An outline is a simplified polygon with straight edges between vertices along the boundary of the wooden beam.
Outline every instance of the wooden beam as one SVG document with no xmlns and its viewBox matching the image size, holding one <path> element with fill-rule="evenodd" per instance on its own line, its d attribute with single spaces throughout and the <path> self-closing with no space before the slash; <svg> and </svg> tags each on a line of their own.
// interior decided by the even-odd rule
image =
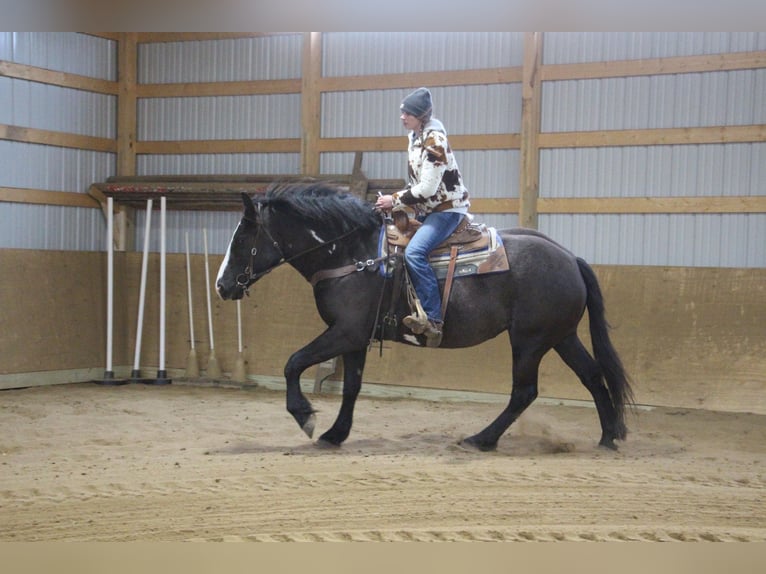
<svg viewBox="0 0 766 574">
<path fill-rule="evenodd" d="M 319 152 L 349 152 L 364 151 L 368 152 L 393 151 L 403 151 L 405 136 L 388 136 L 384 137 L 332 138 L 323 138 L 318 141 Z M 460 150 L 519 149 L 520 136 L 516 134 L 491 134 L 489 135 L 450 135 L 449 141 L 452 148 Z"/>
<path fill-rule="evenodd" d="M 288 79 L 286 80 L 266 80 L 223 82 L 173 83 L 163 84 L 141 84 L 137 86 L 136 94 L 138 98 L 200 97 L 219 96 L 260 95 L 301 93 L 301 79 Z"/>
<path fill-rule="evenodd" d="M 542 32 L 526 32 L 524 39 L 524 56 L 522 90 L 522 118 L 521 125 L 520 170 L 520 188 L 519 225 L 536 230 L 538 226 L 537 207 L 539 188 L 539 136 L 541 120 L 541 92 L 540 69 L 542 62 L 543 38 Z"/>
<path fill-rule="evenodd" d="M 117 42 L 120 38 L 120 32 L 77 32 L 80 34 L 88 35 Z"/>
<path fill-rule="evenodd" d="M 117 82 L 92 78 L 75 74 L 60 72 L 12 62 L 0 60 L 0 76 L 74 89 L 110 95 L 117 95 L 119 88 Z"/>
<path fill-rule="evenodd" d="M 472 213 L 489 214 L 518 214 L 520 203 L 518 198 L 477 198 L 471 197 L 471 207 L 470 209 Z"/>
<path fill-rule="evenodd" d="M 737 143 L 762 142 L 766 141 L 766 124 L 746 126 L 729 126 L 690 128 L 668 128 L 633 130 L 620 130 L 544 133 L 539 135 L 539 147 L 544 148 L 569 148 L 623 146 L 677 145 L 692 144 Z"/>
<path fill-rule="evenodd" d="M 137 37 L 138 43 L 158 43 L 179 42 L 202 41 L 235 39 L 254 38 L 282 35 L 296 35 L 300 32 L 138 32 Z"/>
<path fill-rule="evenodd" d="M 704 213 L 766 213 L 766 196 L 711 196 L 706 197 L 660 197 L 586 198 L 539 198 L 539 213 L 578 214 L 590 213 L 603 214 L 648 214 L 671 213 L 679 214 Z"/>
<path fill-rule="evenodd" d="M 593 79 L 602 78 L 694 73 L 766 68 L 766 50 L 757 52 L 746 52 L 662 58 L 569 64 L 549 65 L 542 66 L 541 75 L 543 81 Z"/>
<path fill-rule="evenodd" d="M 452 86 L 500 84 L 518 82 L 522 79 L 520 67 L 496 68 L 439 72 L 429 72 L 352 76 L 322 77 L 319 81 L 319 87 L 322 92 L 375 90 L 384 90 L 398 88 L 416 88 L 423 85 L 432 86 Z"/>
<path fill-rule="evenodd" d="M 135 143 L 136 154 L 211 154 L 234 153 L 301 153 L 301 140 L 297 139 L 230 140 L 204 140 L 172 141 L 141 141 Z"/>
<path fill-rule="evenodd" d="M 99 208 L 98 202 L 91 196 L 81 193 L 35 189 L 6 187 L 0 187 L 0 201 L 27 204 L 50 205 L 72 207 Z"/>
<path fill-rule="evenodd" d="M 0 124 L 0 140 L 7 140 L 19 142 L 78 149 L 83 149 L 102 152 L 114 152 L 118 149 L 115 140 L 104 138 L 47 130 L 2 124 Z"/>
<path fill-rule="evenodd" d="M 232 194 L 236 195 L 232 204 L 235 208 L 239 208 L 238 193 L 244 191 L 255 193 L 263 191 L 270 181 L 266 181 L 267 176 L 259 176 L 262 182 L 239 180 L 221 186 L 221 182 L 213 182 L 216 191 L 210 191 L 210 186 L 197 183 L 190 177 L 185 184 L 181 178 L 177 182 L 180 186 L 171 181 L 152 182 L 147 177 L 135 179 L 140 184 L 131 186 L 126 179 L 125 185 L 113 184 L 94 184 L 88 189 L 88 194 L 23 188 L 0 187 L 0 201 L 16 203 L 91 208 L 99 208 L 101 201 L 105 202 L 104 190 L 123 199 L 134 197 L 139 203 L 160 193 L 155 185 L 168 189 L 168 196 L 190 194 L 206 209 L 233 209 L 230 204 L 223 205 L 221 199 Z M 766 213 L 766 196 L 708 196 L 704 197 L 556 198 L 538 198 L 538 213 L 551 214 L 673 214 Z M 518 198 L 472 198 L 471 212 L 482 214 L 519 213 L 520 202 Z M 369 180 L 371 188 L 400 188 L 404 182 L 390 180 Z M 327 176 L 328 180 L 343 182 L 343 176 Z"/>
<path fill-rule="evenodd" d="M 117 134 L 118 138 L 117 157 L 117 174 L 125 176 L 136 175 L 136 152 L 135 145 L 137 138 L 137 100 L 136 96 L 137 74 L 137 34 L 133 32 L 122 33 L 119 44 L 118 53 L 118 70 L 120 90 L 118 100 Z"/>
<path fill-rule="evenodd" d="M 320 32 L 305 32 L 303 38 L 303 57 L 301 90 L 302 98 L 302 109 L 301 173 L 308 175 L 315 175 L 320 173 L 320 159 L 319 142 L 321 135 L 321 94 L 318 87 L 318 83 L 321 76 L 322 56 L 322 37 Z"/>
<path fill-rule="evenodd" d="M 766 196 L 708 196 L 704 197 L 639 197 L 619 198 L 615 197 L 597 198 L 546 198 L 542 197 L 538 199 L 538 213 L 547 214 L 706 214 L 729 213 L 766 213 Z M 519 212 L 520 202 L 518 198 L 471 198 L 471 212 L 480 214 L 493 213 L 491 214 L 515 213 Z"/>
</svg>

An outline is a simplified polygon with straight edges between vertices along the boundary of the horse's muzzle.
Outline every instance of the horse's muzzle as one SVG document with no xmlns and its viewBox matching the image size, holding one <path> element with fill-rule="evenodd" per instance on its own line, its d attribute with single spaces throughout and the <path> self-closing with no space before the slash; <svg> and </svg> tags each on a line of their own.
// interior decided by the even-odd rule
<svg viewBox="0 0 766 574">
<path fill-rule="evenodd" d="M 245 291 L 240 285 L 236 284 L 228 288 L 220 281 L 216 282 L 216 291 L 220 299 L 225 300 L 235 300 L 242 299 L 244 295 Z"/>
</svg>

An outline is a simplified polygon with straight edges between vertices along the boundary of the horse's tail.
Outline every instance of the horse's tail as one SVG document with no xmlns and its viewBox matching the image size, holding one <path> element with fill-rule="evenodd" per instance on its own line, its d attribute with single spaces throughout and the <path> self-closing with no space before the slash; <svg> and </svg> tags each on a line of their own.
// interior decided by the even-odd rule
<svg viewBox="0 0 766 574">
<path fill-rule="evenodd" d="M 590 335 L 595 358 L 602 370 L 616 416 L 616 438 L 624 439 L 627 433 L 624 417 L 625 406 L 634 406 L 634 400 L 629 378 L 615 349 L 611 342 L 609 335 L 610 326 L 605 318 L 604 299 L 597 278 L 593 270 L 587 262 L 578 257 L 577 262 L 587 289 L 586 305 L 589 313 Z"/>
</svg>

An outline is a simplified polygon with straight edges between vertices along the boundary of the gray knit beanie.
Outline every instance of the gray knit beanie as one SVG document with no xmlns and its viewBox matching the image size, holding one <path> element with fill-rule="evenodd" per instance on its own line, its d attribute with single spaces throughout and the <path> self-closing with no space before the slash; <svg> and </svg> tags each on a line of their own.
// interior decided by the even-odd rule
<svg viewBox="0 0 766 574">
<path fill-rule="evenodd" d="M 407 113 L 417 118 L 421 118 L 432 111 L 432 100 L 430 91 L 425 86 L 417 89 L 405 97 L 402 102 L 400 108 L 403 112 Z"/>
</svg>

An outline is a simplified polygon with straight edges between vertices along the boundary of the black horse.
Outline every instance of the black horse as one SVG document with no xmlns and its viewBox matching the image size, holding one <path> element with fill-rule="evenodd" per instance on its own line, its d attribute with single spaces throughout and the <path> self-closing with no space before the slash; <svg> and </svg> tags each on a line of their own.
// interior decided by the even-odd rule
<svg viewBox="0 0 766 574">
<path fill-rule="evenodd" d="M 340 445 L 350 434 L 354 407 L 360 390 L 369 342 L 382 309 L 387 309 L 393 295 L 377 260 L 383 218 L 368 203 L 318 181 L 274 186 L 255 200 L 243 193 L 244 215 L 234 233 L 215 282 L 221 299 L 240 299 L 250 285 L 281 264 L 288 263 L 312 284 L 318 312 L 328 329 L 290 357 L 285 367 L 287 409 L 308 436 L 313 437 L 315 413 L 300 387 L 300 376 L 307 368 L 337 356 L 344 358 L 343 400 L 335 423 L 318 439 L 319 446 Z M 441 347 L 446 349 L 473 346 L 508 331 L 512 348 L 512 390 L 509 404 L 494 421 L 478 433 L 461 441 L 462 445 L 483 451 L 494 450 L 500 437 L 538 395 L 538 365 L 550 348 L 555 350 L 593 396 L 602 429 L 600 445 L 616 450 L 615 439 L 624 439 L 627 431 L 624 419 L 625 407 L 633 403 L 629 380 L 608 335 L 602 295 L 597 279 L 589 264 L 542 234 L 525 228 L 500 231 L 510 266 L 510 271 L 456 278 L 453 283 Z M 577 336 L 577 326 L 588 308 L 594 359 Z M 392 339 L 406 344 L 425 345 L 425 338 L 413 335 L 399 320 Z M 397 318 L 410 314 L 406 296 L 395 296 Z"/>
</svg>

